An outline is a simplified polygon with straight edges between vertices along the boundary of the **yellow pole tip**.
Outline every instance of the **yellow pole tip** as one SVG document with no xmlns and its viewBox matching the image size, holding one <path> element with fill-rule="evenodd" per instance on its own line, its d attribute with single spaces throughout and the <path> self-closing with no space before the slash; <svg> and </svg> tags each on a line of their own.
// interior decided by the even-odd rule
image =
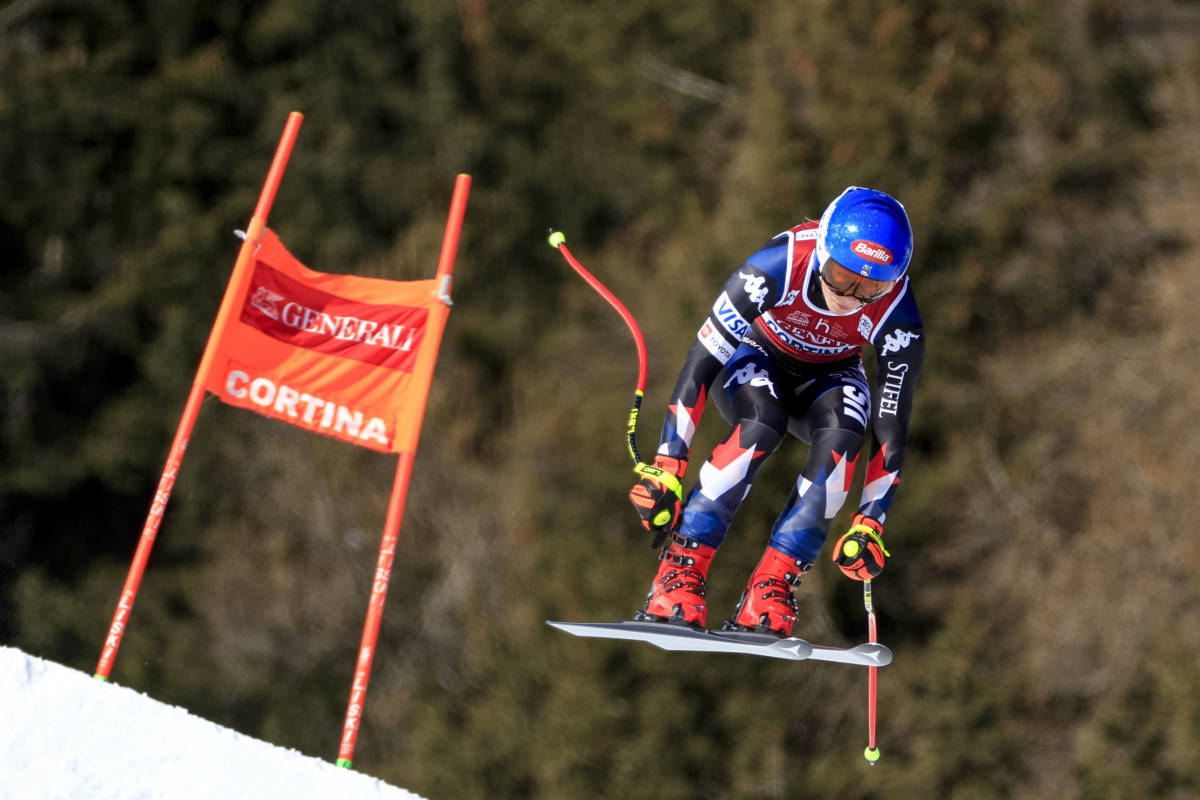
<svg viewBox="0 0 1200 800">
<path fill-rule="evenodd" d="M 864 749 L 864 757 L 872 767 L 877 762 L 880 756 L 880 751 L 876 748 L 872 748 L 868 746 L 868 747 Z"/>
<path fill-rule="evenodd" d="M 552 247 L 557 248 L 564 244 L 565 244 L 566 238 L 562 232 L 557 231 L 553 231 L 548 238 L 549 243 Z"/>
</svg>

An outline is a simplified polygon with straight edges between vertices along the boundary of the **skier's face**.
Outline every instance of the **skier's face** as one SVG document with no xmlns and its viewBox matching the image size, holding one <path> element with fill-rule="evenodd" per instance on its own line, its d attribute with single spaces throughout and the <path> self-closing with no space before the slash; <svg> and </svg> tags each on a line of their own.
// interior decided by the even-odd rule
<svg viewBox="0 0 1200 800">
<path fill-rule="evenodd" d="M 881 299 L 888 294 L 895 285 L 895 281 L 878 281 L 862 277 L 845 268 L 832 259 L 827 259 L 819 268 L 823 294 L 827 305 L 833 313 L 841 315 L 852 313 L 867 304 Z"/>
</svg>

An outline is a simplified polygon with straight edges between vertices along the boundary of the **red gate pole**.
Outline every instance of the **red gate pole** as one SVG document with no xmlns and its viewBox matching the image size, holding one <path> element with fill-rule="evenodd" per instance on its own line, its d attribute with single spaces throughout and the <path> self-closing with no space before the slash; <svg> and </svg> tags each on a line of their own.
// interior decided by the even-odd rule
<svg viewBox="0 0 1200 800">
<path fill-rule="evenodd" d="M 303 118 L 299 112 L 291 112 L 279 143 L 227 287 L 217 318 L 210 332 L 209 338 L 172 444 L 131 565 L 94 674 L 97 679 L 108 680 L 129 619 L 144 572 L 205 394 L 204 383 L 216 350 L 216 342 L 228 319 L 243 296 L 251 276 L 250 264 L 265 227 L 267 218 L 288 161 Z"/>
<path fill-rule="evenodd" d="M 351 768 L 359 729 L 364 710 L 365 700 L 387 593 L 413 462 L 413 452 L 401 452 L 399 459 L 390 500 L 357 661 L 336 764 L 347 768 Z"/>
<path fill-rule="evenodd" d="M 450 283 L 470 186 L 470 176 L 461 173 L 456 180 L 436 276 L 437 293 L 442 303 L 430 310 L 428 335 L 414 371 L 413 404 L 402 429 L 397 434 L 398 441 L 402 443 L 387 514 L 374 578 L 336 764 L 342 767 L 351 768 L 374 657 L 415 454 L 436 358 L 450 303 Z"/>
</svg>

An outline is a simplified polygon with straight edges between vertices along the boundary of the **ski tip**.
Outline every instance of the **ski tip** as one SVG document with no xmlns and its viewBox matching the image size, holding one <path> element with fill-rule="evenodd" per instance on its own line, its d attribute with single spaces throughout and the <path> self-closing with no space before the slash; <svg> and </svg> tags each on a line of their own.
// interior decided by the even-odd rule
<svg viewBox="0 0 1200 800">
<path fill-rule="evenodd" d="M 860 644 L 850 650 L 860 657 L 870 666 L 880 667 L 890 665 L 893 660 L 893 652 L 885 645 L 877 643 Z"/>
<path fill-rule="evenodd" d="M 868 747 L 864 749 L 864 757 L 870 766 L 874 766 L 880 757 L 880 751 L 876 748 Z"/>
</svg>

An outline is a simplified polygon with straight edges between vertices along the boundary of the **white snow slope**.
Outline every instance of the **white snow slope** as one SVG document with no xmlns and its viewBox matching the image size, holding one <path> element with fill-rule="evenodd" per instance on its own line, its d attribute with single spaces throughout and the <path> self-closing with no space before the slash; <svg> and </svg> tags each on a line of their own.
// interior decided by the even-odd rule
<svg viewBox="0 0 1200 800">
<path fill-rule="evenodd" d="M 86 674 L 26 654 L 14 648 L 0 648 L 0 800 L 174 800 L 209 799 L 300 800 L 422 800 L 416 795 L 354 771 L 234 732 L 123 687 L 99 681 Z"/>
</svg>

